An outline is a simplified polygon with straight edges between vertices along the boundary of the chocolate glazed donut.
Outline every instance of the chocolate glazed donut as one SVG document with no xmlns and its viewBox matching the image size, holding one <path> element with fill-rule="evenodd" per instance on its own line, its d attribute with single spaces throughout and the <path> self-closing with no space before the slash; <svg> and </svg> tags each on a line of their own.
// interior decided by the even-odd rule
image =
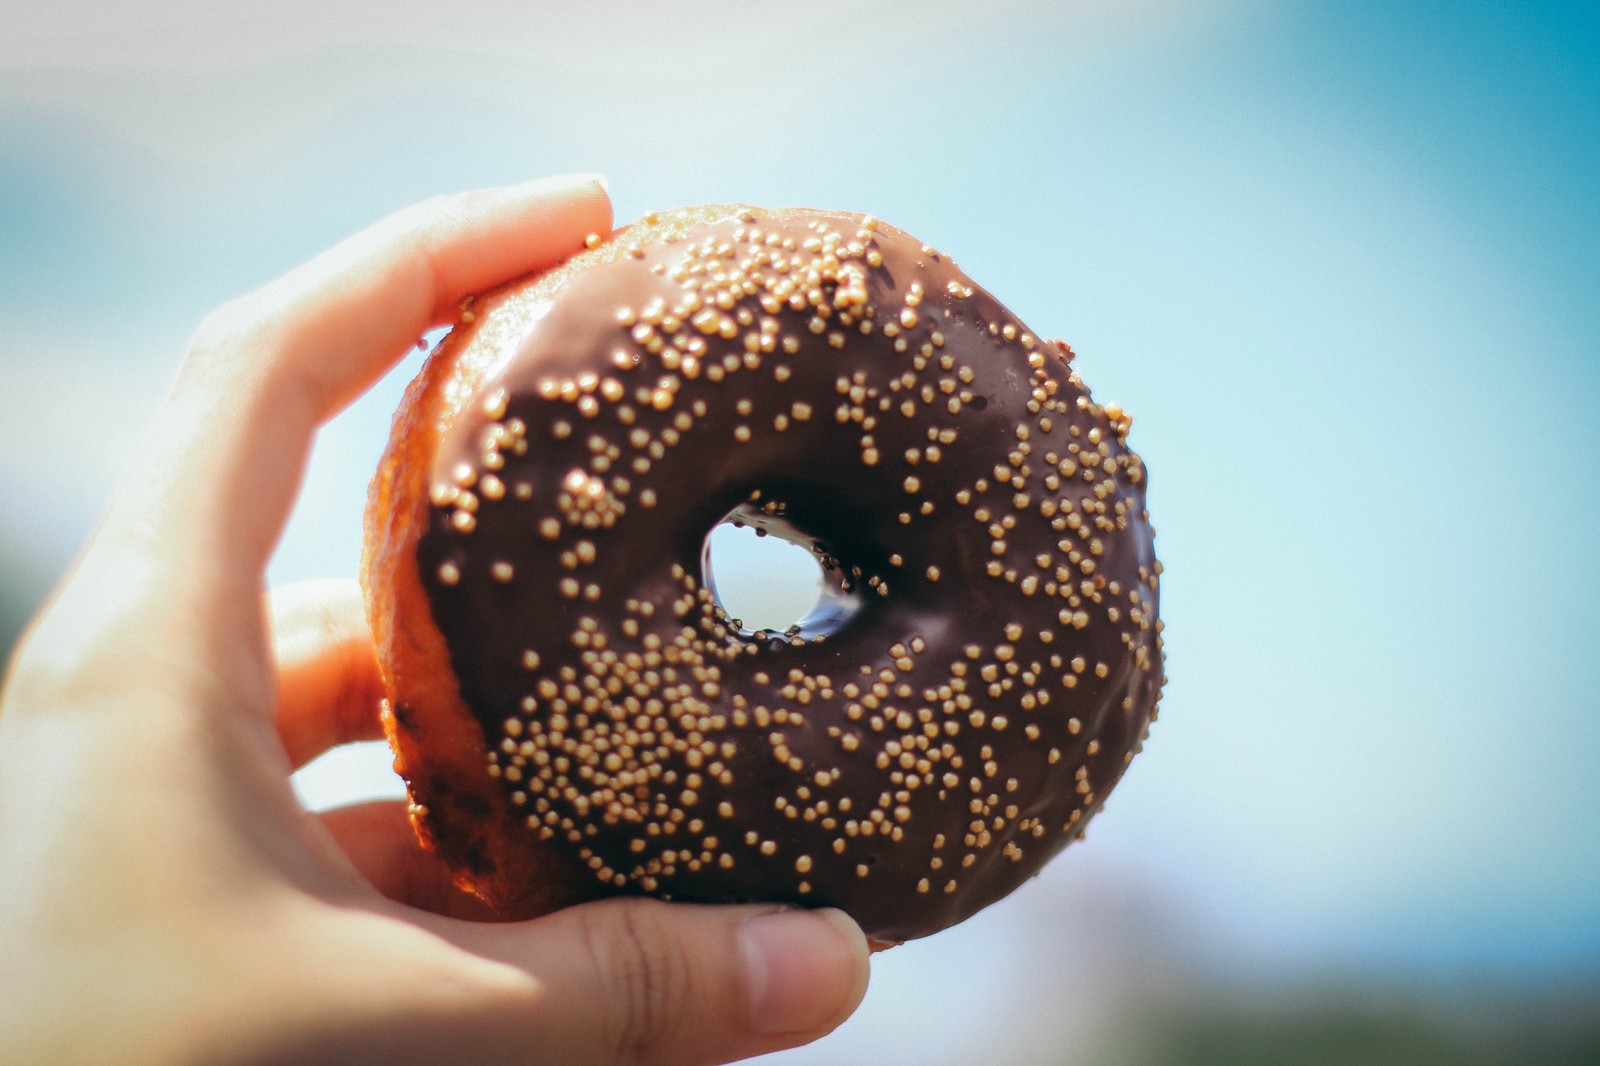
<svg viewBox="0 0 1600 1066">
<path fill-rule="evenodd" d="M 512 918 L 601 895 L 639 893 L 692 902 L 764 900 L 844 908 L 880 945 L 933 934 L 1007 895 L 1085 829 L 1145 737 L 1163 683 L 1156 561 L 1144 502 L 1145 468 L 1126 443 L 1129 417 L 1090 398 L 1063 343 L 1041 341 L 942 254 L 863 215 L 718 206 L 653 215 L 548 275 L 473 301 L 409 393 L 370 500 L 366 588 L 390 692 L 389 728 L 419 831 L 470 888 Z M 808 547 L 824 565 L 826 591 L 817 609 L 785 632 L 751 631 L 720 608 L 703 555 L 708 531 L 730 518 Z"/>
</svg>

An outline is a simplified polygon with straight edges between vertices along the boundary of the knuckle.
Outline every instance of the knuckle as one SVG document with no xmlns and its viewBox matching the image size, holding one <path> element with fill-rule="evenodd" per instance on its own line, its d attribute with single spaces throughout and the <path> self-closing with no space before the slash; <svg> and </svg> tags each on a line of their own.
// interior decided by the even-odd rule
<svg viewBox="0 0 1600 1066">
<path fill-rule="evenodd" d="M 230 367 L 249 346 L 252 338 L 258 331 L 265 315 L 255 293 L 237 297 L 219 306 L 204 316 L 192 332 L 179 375 L 179 385 L 213 382 Z"/>
<path fill-rule="evenodd" d="M 461 210 L 463 194 L 436 194 L 399 210 L 379 224 L 378 230 L 386 229 L 397 235 L 427 235 L 435 227 L 459 214 Z"/>
<path fill-rule="evenodd" d="M 88 612 L 77 606 L 69 595 L 33 621 L 14 647 L 5 692 L 8 707 L 26 707 L 50 712 L 81 711 L 125 696 L 128 690 L 107 682 L 109 678 L 139 677 L 140 666 L 148 666 L 128 640 L 125 633 L 138 631 L 115 603 L 106 603 L 103 610 Z"/>
<path fill-rule="evenodd" d="M 670 1040 L 685 1020 L 686 1009 L 693 998 L 693 969 L 682 939 L 670 934 L 653 915 L 654 908 L 634 900 L 611 907 L 598 908 L 586 921 L 589 942 L 605 984 L 613 1010 L 609 1032 L 619 1062 L 653 1061 L 652 1051 Z"/>
<path fill-rule="evenodd" d="M 249 324 L 254 317 L 250 296 L 240 296 L 226 302 L 205 315 L 197 325 L 190 339 L 189 350 L 191 359 L 212 356 L 233 346 L 249 329 Z"/>
<path fill-rule="evenodd" d="M 4 668 L 5 683 L 4 694 L 5 700 L 0 709 L 19 706 L 25 707 L 58 702 L 62 693 L 70 692 L 82 668 L 74 657 L 51 653 L 56 650 L 49 640 L 40 640 L 38 633 L 40 621 L 36 621 L 19 637 Z"/>
</svg>

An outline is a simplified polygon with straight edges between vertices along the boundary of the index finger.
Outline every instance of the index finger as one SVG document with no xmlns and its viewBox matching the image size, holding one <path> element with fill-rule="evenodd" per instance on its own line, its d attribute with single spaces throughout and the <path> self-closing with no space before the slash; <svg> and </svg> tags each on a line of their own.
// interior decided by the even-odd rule
<svg viewBox="0 0 1600 1066">
<path fill-rule="evenodd" d="M 288 515 L 316 429 L 374 382 L 430 328 L 449 319 L 464 296 L 549 267 L 582 248 L 586 235 L 610 231 L 611 211 L 605 188 L 594 176 L 575 176 L 437 198 L 399 212 L 211 316 L 201 327 L 146 445 L 134 460 L 101 529 L 144 540 L 145 554 L 174 565 L 169 588 L 253 596 Z"/>
</svg>

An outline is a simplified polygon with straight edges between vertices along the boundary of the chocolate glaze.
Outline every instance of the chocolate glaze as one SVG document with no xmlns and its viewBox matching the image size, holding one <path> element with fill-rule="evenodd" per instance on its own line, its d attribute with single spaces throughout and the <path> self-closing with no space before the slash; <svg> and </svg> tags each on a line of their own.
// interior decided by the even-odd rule
<svg viewBox="0 0 1600 1066">
<path fill-rule="evenodd" d="M 768 900 L 845 908 L 877 941 L 903 941 L 948 927 L 1010 892 L 1083 831 L 1144 737 L 1162 685 L 1155 554 L 1144 505 L 1144 466 L 1126 444 L 1127 417 L 1090 399 L 1064 345 L 1042 342 L 945 257 L 898 230 L 856 215 L 729 208 L 656 216 L 574 267 L 548 307 L 523 319 L 440 446 L 432 478 L 433 511 L 416 558 L 463 695 L 488 740 L 484 771 L 499 778 L 515 821 L 505 832 L 570 850 L 605 891 L 701 901 Z M 702 574 L 705 536 L 729 514 L 811 545 L 829 571 L 843 609 L 786 634 L 747 632 L 722 613 Z"/>
</svg>

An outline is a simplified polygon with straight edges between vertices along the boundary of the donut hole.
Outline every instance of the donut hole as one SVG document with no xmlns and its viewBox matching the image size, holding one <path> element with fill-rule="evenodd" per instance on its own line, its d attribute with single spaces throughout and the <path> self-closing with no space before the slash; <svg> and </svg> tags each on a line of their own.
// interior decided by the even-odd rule
<svg viewBox="0 0 1600 1066">
<path fill-rule="evenodd" d="M 731 512 L 705 536 L 702 561 L 705 583 L 742 636 L 759 638 L 777 635 L 806 638 L 829 635 L 857 612 L 859 598 L 823 565 L 809 537 L 786 521 L 740 507 Z"/>
<path fill-rule="evenodd" d="M 762 631 L 785 632 L 795 628 L 818 607 L 823 591 L 823 569 L 813 553 L 804 545 L 731 518 L 716 525 L 707 536 L 705 546 L 706 581 L 716 597 L 719 606 L 747 635 Z"/>
</svg>

